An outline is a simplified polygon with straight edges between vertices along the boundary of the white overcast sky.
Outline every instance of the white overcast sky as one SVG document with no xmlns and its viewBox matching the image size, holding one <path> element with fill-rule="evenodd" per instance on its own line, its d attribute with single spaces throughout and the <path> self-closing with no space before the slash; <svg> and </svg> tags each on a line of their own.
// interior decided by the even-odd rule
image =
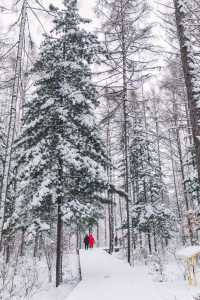
<svg viewBox="0 0 200 300">
<path fill-rule="evenodd" d="M 95 29 L 100 26 L 100 20 L 98 20 L 94 12 L 95 5 L 97 0 L 78 0 L 79 5 L 80 9 L 80 14 L 85 17 L 89 18 L 93 21 L 90 26 L 90 30 Z M 36 43 L 40 43 L 42 36 L 42 30 L 41 26 L 32 13 L 29 8 L 29 20 L 31 24 L 31 28 L 32 34 Z M 7 13 L 5 14 L 1 14 L 0 23 L 0 34 L 7 31 L 8 25 L 13 23 L 17 18 L 18 14 Z M 156 15 L 156 10 L 161 10 L 162 8 L 160 5 L 160 8 L 156 0 L 148 0 L 150 5 L 154 7 L 154 12 L 152 15 L 152 21 L 157 23 L 159 21 Z M 50 3 L 61 8 L 63 0 L 39 0 L 42 5 L 48 9 Z M 163 35 L 160 31 L 161 29 L 159 25 L 154 27 L 154 34 L 156 34 L 156 43 L 160 44 L 163 43 Z M 46 13 L 39 13 L 39 16 L 45 29 L 48 31 L 50 27 L 50 20 L 46 19 L 47 15 Z M 9 8 L 17 1 L 15 0 L 0 0 L 0 6 L 4 5 Z M 38 7 L 35 0 L 29 0 L 29 4 L 33 7 Z M 168 0 L 160 0 L 160 2 L 164 2 Z M 16 39 L 17 37 L 17 30 L 15 34 Z"/>
<path fill-rule="evenodd" d="M 95 29 L 98 25 L 99 23 L 95 15 L 94 10 L 96 2 L 96 0 L 78 0 L 80 11 L 81 16 L 87 17 L 88 18 L 92 20 L 92 24 L 91 22 L 90 27 L 91 30 Z M 17 19 L 18 15 L 18 13 L 12 13 L 8 11 L 8 12 L 1 13 L 0 24 L 0 34 L 5 33 L 6 35 L 9 25 L 13 24 Z M 39 23 L 33 15 L 31 11 L 29 9 L 29 21 L 31 24 L 31 31 L 33 36 L 36 43 L 40 43 L 42 37 L 42 33 L 43 31 L 40 24 Z M 40 3 L 42 3 L 44 7 L 48 9 L 50 3 L 51 3 L 55 6 L 61 7 L 63 1 L 61 0 L 40 0 Z M 48 32 L 50 22 L 48 21 L 46 13 L 39 13 L 38 15 L 44 26 L 44 27 Z M 15 0 L 0 0 L 0 6 L 3 5 L 7 8 L 11 8 L 13 3 L 17 1 Z M 29 0 L 29 4 L 33 7 L 38 7 L 34 0 Z M 16 33 L 15 37 L 17 38 L 17 27 L 16 29 Z"/>
<path fill-rule="evenodd" d="M 148 18 L 148 22 L 154 22 L 153 37 L 154 35 L 153 41 L 154 45 L 162 46 L 164 50 L 169 48 L 165 41 L 166 37 L 160 23 L 160 19 L 156 15 L 159 11 L 163 9 L 163 5 L 159 6 L 157 0 L 148 0 L 149 4 L 154 8 L 150 18 Z M 15 13 L 11 12 L 0 14 L 0 36 L 3 32 L 6 38 L 9 37 L 11 41 L 15 42 L 18 38 L 19 31 L 19 27 L 15 25 L 15 31 L 12 30 L 8 37 L 7 33 L 9 25 L 14 23 L 17 19 L 19 15 L 19 11 Z M 97 0 L 78 0 L 81 15 L 88 18 L 93 21 L 89 27 L 90 30 L 94 30 L 100 26 L 101 22 L 97 18 L 94 12 L 95 5 Z M 44 31 L 41 25 L 36 18 L 29 8 L 28 13 L 32 39 L 38 47 L 43 39 L 42 34 Z M 45 30 L 47 33 L 51 27 L 51 20 L 46 13 L 37 11 L 38 15 Z M 62 7 L 62 0 L 39 0 L 43 5 L 44 7 L 48 9 L 50 3 L 53 3 L 54 6 Z M 9 8 L 11 8 L 12 4 L 17 2 L 14 0 L 0 0 L 0 6 L 4 5 Z M 163 68 L 165 67 L 165 63 L 163 59 L 163 55 L 162 54 L 156 57 L 157 65 Z M 38 7 L 35 0 L 29 0 L 29 4 L 33 7 Z M 157 70 L 155 71 L 156 75 L 161 72 Z M 169 0 L 160 0 L 160 2 L 164 2 Z M 22 0 L 19 2 L 22 3 Z M 157 82 L 157 78 L 155 79 Z"/>
</svg>

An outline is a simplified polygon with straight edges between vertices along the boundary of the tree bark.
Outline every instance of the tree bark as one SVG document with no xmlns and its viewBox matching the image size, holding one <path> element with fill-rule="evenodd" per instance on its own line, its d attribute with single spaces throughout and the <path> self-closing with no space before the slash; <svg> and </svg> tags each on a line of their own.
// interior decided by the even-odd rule
<svg viewBox="0 0 200 300">
<path fill-rule="evenodd" d="M 9 181 L 9 177 L 12 157 L 13 143 L 15 135 L 16 120 L 17 102 L 19 91 L 20 82 L 22 67 L 22 57 L 24 40 L 24 36 L 26 21 L 27 4 L 27 0 L 24 0 L 22 7 L 21 13 L 21 17 L 19 37 L 18 43 L 17 56 L 15 68 L 15 73 L 12 92 L 10 111 L 10 116 L 7 135 L 5 155 L 3 172 L 1 186 L 0 212 L 0 248 L 1 250 L 2 241 L 3 227 L 4 225 L 5 211 L 7 192 Z"/>
<path fill-rule="evenodd" d="M 174 0 L 175 13 L 177 32 L 178 37 L 180 46 L 181 58 L 182 63 L 185 82 L 186 87 L 188 104 L 190 116 L 190 119 L 192 127 L 192 134 L 195 146 L 196 156 L 196 160 L 199 182 L 200 180 L 200 121 L 200 109 L 197 105 L 198 101 L 197 100 L 197 96 L 199 96 L 199 91 L 196 90 L 195 83 L 197 79 L 195 75 L 194 68 L 195 63 L 193 60 L 193 56 L 191 52 L 190 45 L 192 42 L 188 37 L 187 29 L 184 27 L 187 22 L 186 17 L 186 13 L 184 12 L 183 5 L 182 1 L 178 0 Z"/>
<path fill-rule="evenodd" d="M 128 128 L 127 124 L 128 120 L 127 103 L 127 58 L 126 47 L 125 26 L 125 18 L 124 13 L 123 0 L 121 0 L 121 33 L 122 53 L 123 83 L 122 93 L 123 113 L 123 129 L 124 145 L 124 149 L 125 171 L 125 183 L 126 201 L 127 231 L 127 259 L 129 264 L 131 264 L 131 237 L 130 222 L 130 218 L 129 197 L 129 173 L 128 152 L 128 147 L 129 149 L 128 140 Z"/>
<path fill-rule="evenodd" d="M 179 131 L 177 116 L 178 118 L 178 111 L 176 99 L 175 95 L 173 95 L 173 118 L 175 129 L 176 140 L 178 151 L 179 159 L 180 163 L 181 175 L 183 191 L 183 194 L 185 203 L 186 213 L 188 212 L 190 208 L 189 206 L 189 202 L 186 184 L 185 182 L 185 178 L 184 165 L 182 153 L 181 143 Z M 189 216 L 187 216 L 187 220 L 188 226 L 189 237 L 191 245 L 193 245 L 193 234 L 191 221 Z"/>
<path fill-rule="evenodd" d="M 108 212 L 109 230 L 109 253 L 112 254 L 114 249 L 114 219 L 113 200 L 113 193 L 110 193 L 109 188 L 108 190 L 108 198 L 109 202 L 108 207 Z M 107 137 L 106 141 L 107 145 L 107 155 L 110 159 L 111 163 L 112 161 L 111 154 L 112 156 L 111 149 L 111 137 L 110 122 L 110 118 L 108 118 L 107 127 Z M 107 173 L 109 185 L 112 184 L 112 167 L 110 164 L 107 168 Z M 110 104 L 108 96 L 107 99 L 107 112 L 109 116 L 110 110 Z"/>
<path fill-rule="evenodd" d="M 178 197 L 177 185 L 176 180 L 175 167 L 173 155 L 172 143 L 171 139 L 170 130 L 168 131 L 169 133 L 169 138 L 170 152 L 171 160 L 172 168 L 173 178 L 174 188 L 176 200 L 177 209 L 178 213 L 179 220 L 181 220 L 182 216 L 181 210 Z"/>
<path fill-rule="evenodd" d="M 63 227 L 62 214 L 63 194 L 63 171 L 62 162 L 60 158 L 58 158 L 58 168 L 59 166 L 58 173 L 59 185 L 57 189 L 57 195 L 58 193 L 57 202 L 57 237 L 56 256 L 56 287 L 58 287 L 62 281 L 62 257 L 63 237 Z"/>
<path fill-rule="evenodd" d="M 57 239 L 56 256 L 56 287 L 58 287 L 62 281 L 62 244 L 62 213 L 61 209 L 62 201 L 61 197 L 59 197 L 57 203 Z"/>
<path fill-rule="evenodd" d="M 39 234 L 40 233 L 36 232 L 34 243 L 34 248 L 33 255 L 34 259 L 37 255 L 38 249 L 38 244 Z"/>
<path fill-rule="evenodd" d="M 147 232 L 147 236 L 149 251 L 150 256 L 152 253 L 151 239 L 150 229 L 149 228 Z"/>
</svg>

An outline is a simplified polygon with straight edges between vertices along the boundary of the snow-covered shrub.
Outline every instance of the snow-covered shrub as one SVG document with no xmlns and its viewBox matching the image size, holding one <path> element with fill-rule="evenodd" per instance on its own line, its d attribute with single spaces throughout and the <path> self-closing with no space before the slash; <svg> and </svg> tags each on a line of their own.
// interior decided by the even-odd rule
<svg viewBox="0 0 200 300">
<path fill-rule="evenodd" d="M 35 260 L 28 258 L 21 258 L 19 262 L 17 277 L 19 294 L 22 300 L 23 299 L 30 299 L 32 295 L 36 293 L 41 284 L 40 284 L 38 275 L 37 264 Z"/>
<path fill-rule="evenodd" d="M 37 267 L 34 261 L 25 257 L 19 257 L 18 255 L 12 259 L 11 259 L 10 263 L 6 263 L 2 257 L 0 263 L 0 300 L 12 300 L 27 299 L 25 300 L 31 299 L 31 296 L 37 291 L 40 286 L 38 278 L 38 274 Z"/>
<path fill-rule="evenodd" d="M 164 261 L 162 255 L 158 254 L 160 253 L 155 253 L 157 254 L 152 255 L 150 259 L 150 267 L 151 271 L 150 272 L 153 276 L 155 281 L 157 281 L 161 282 L 166 281 L 166 277 L 164 271 Z"/>
<path fill-rule="evenodd" d="M 52 273 L 53 269 L 54 253 L 55 247 L 54 243 L 52 239 L 46 237 L 45 240 L 42 236 L 42 241 L 44 253 L 47 265 L 48 271 L 49 282 L 52 282 Z"/>
</svg>

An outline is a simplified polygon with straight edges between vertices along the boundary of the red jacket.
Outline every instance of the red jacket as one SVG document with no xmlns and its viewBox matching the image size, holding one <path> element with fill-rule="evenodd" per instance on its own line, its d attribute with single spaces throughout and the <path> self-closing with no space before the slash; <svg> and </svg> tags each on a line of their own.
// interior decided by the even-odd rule
<svg viewBox="0 0 200 300">
<path fill-rule="evenodd" d="M 89 234 L 89 243 L 90 247 L 93 247 L 95 242 L 95 240 L 92 234 Z"/>
</svg>

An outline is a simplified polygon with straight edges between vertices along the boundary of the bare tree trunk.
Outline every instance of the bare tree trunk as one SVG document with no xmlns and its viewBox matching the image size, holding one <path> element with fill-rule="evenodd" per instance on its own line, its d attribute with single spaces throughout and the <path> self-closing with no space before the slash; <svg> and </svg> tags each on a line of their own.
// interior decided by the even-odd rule
<svg viewBox="0 0 200 300">
<path fill-rule="evenodd" d="M 176 140 L 178 151 L 179 158 L 181 171 L 181 175 L 183 190 L 184 201 L 185 201 L 186 212 L 187 214 L 190 208 L 189 205 L 189 201 L 188 196 L 187 189 L 185 181 L 185 178 L 184 165 L 182 153 L 180 136 L 179 132 L 178 121 L 177 119 L 178 115 L 176 99 L 175 95 L 173 95 L 173 119 L 175 127 Z M 193 244 L 193 234 L 191 221 L 189 215 L 187 215 L 187 221 L 188 225 L 189 237 L 191 245 Z"/>
<path fill-rule="evenodd" d="M 160 143 L 160 136 L 159 127 L 158 112 L 159 110 L 156 104 L 157 104 L 156 101 L 155 97 L 153 97 L 153 105 L 154 117 L 156 128 L 156 136 L 157 146 L 158 160 L 158 164 L 160 171 L 160 180 L 161 184 L 163 182 L 162 177 L 162 169 L 161 160 Z M 162 202 L 164 202 L 164 199 L 163 188 L 161 192 Z"/>
<path fill-rule="evenodd" d="M 143 232 L 139 231 L 139 244 L 141 249 L 143 246 L 142 237 L 142 233 Z"/>
<path fill-rule="evenodd" d="M 147 233 L 147 237 L 149 250 L 149 253 L 151 256 L 152 252 L 151 239 L 151 235 L 150 230 L 148 227 Z"/>
<path fill-rule="evenodd" d="M 105 209 L 104 225 L 104 233 L 105 245 L 107 248 L 107 206 Z"/>
<path fill-rule="evenodd" d="M 97 247 L 101 246 L 100 245 L 100 240 L 99 227 L 99 223 L 97 220 L 97 230 L 96 228 L 97 236 Z"/>
<path fill-rule="evenodd" d="M 9 263 L 10 257 L 10 239 L 8 238 L 7 240 L 5 252 L 6 256 L 6 264 Z"/>
<path fill-rule="evenodd" d="M 119 195 L 119 210 L 120 214 L 121 226 L 122 230 L 121 228 L 122 242 L 123 248 L 125 248 L 124 240 L 124 236 L 123 223 L 123 218 L 122 209 L 122 205 L 121 200 Z"/>
<path fill-rule="evenodd" d="M 24 250 L 25 236 L 25 229 L 24 228 L 22 229 L 21 238 L 20 252 L 20 256 L 23 256 L 24 254 Z"/>
<path fill-rule="evenodd" d="M 110 198 L 111 202 L 109 205 L 109 253 L 112 254 L 114 249 L 114 225 L 113 210 L 113 203 L 112 194 Z"/>
<path fill-rule="evenodd" d="M 109 202 L 108 206 L 109 230 L 109 253 L 112 254 L 114 249 L 114 219 L 113 200 L 113 193 L 110 193 L 109 189 L 108 192 L 108 196 Z M 111 154 L 112 156 L 111 149 L 111 137 L 110 122 L 110 118 L 108 118 L 107 127 L 107 137 L 106 141 L 107 145 L 107 155 L 110 159 L 111 163 L 112 161 Z M 107 168 L 107 172 L 108 180 L 109 184 L 112 184 L 112 167 L 110 164 Z M 109 99 L 107 96 L 107 110 L 108 116 L 110 113 L 110 106 Z"/>
<path fill-rule="evenodd" d="M 154 245 L 154 249 L 156 253 L 157 251 L 157 242 L 156 235 L 155 226 L 153 226 L 153 231 Z M 162 241 L 162 238 L 161 239 Z"/>
<path fill-rule="evenodd" d="M 37 255 L 38 250 L 38 246 L 39 234 L 37 230 L 35 237 L 34 244 L 33 257 L 36 257 Z"/>
<path fill-rule="evenodd" d="M 12 91 L 11 103 L 10 114 L 7 137 L 5 155 L 4 162 L 4 166 L 2 180 L 1 184 L 0 215 L 0 249 L 1 247 L 2 243 L 3 225 L 4 227 L 5 210 L 6 202 L 9 179 L 10 169 L 12 158 L 13 143 L 15 135 L 16 120 L 17 102 L 19 91 L 20 82 L 22 67 L 22 54 L 24 41 L 24 37 L 26 20 L 27 4 L 27 0 L 24 0 L 21 12 L 21 16 L 20 29 L 18 44 L 17 56 L 15 68 L 15 73 L 13 86 Z"/>
<path fill-rule="evenodd" d="M 62 281 L 62 213 L 61 209 L 62 201 L 61 197 L 58 198 L 57 209 L 57 239 L 56 256 L 56 287 L 58 287 Z"/>
<path fill-rule="evenodd" d="M 76 248 L 79 249 L 79 227 L 77 223 L 76 230 Z"/>
<path fill-rule="evenodd" d="M 59 184 L 58 190 L 57 207 L 57 237 L 56 256 L 56 287 L 58 287 L 62 281 L 62 259 L 63 239 L 63 229 L 62 212 L 63 196 L 63 169 L 62 162 L 60 158 L 58 158 L 58 164 L 59 168 L 58 172 Z"/>
<path fill-rule="evenodd" d="M 77 247 L 77 252 L 78 262 L 78 266 L 79 276 L 80 282 L 82 279 L 82 274 L 81 267 L 80 256 L 80 252 L 78 248 Z"/>
<path fill-rule="evenodd" d="M 200 142 L 199 138 L 200 134 L 200 109 L 197 105 L 198 101 L 197 102 L 197 97 L 200 91 L 197 91 L 195 84 L 197 80 L 193 67 L 196 64 L 193 60 L 193 56 L 190 49 L 190 44 L 193 42 L 189 40 L 187 32 L 185 25 L 187 23 L 186 18 L 186 14 L 183 8 L 184 3 L 179 0 L 174 0 L 175 13 L 176 21 L 177 32 L 180 46 L 181 57 L 182 63 L 185 82 L 187 93 L 188 105 L 190 114 L 190 118 L 192 127 L 192 133 L 194 141 L 196 153 L 196 159 L 199 182 L 200 180 Z"/>
<path fill-rule="evenodd" d="M 126 200 L 126 204 L 127 226 L 127 259 L 129 264 L 131 264 L 131 239 L 130 222 L 130 218 L 129 197 L 129 172 L 128 151 L 128 147 L 129 149 L 128 140 L 128 128 L 127 124 L 128 120 L 127 103 L 127 61 L 126 44 L 125 29 L 125 25 L 124 23 L 125 21 L 123 0 L 121 0 L 121 33 L 122 55 L 123 71 L 122 69 L 123 75 L 123 87 L 122 92 L 123 114 L 123 126 L 124 148 L 125 170 L 125 184 Z"/>
<path fill-rule="evenodd" d="M 172 143 L 170 133 L 170 129 L 169 132 L 169 142 L 170 148 L 171 160 L 172 166 L 173 178 L 174 188 L 176 200 L 178 215 L 180 221 L 181 221 L 182 215 L 180 206 L 178 196 L 177 186 L 176 181 L 175 168 L 173 154 Z"/>
</svg>

